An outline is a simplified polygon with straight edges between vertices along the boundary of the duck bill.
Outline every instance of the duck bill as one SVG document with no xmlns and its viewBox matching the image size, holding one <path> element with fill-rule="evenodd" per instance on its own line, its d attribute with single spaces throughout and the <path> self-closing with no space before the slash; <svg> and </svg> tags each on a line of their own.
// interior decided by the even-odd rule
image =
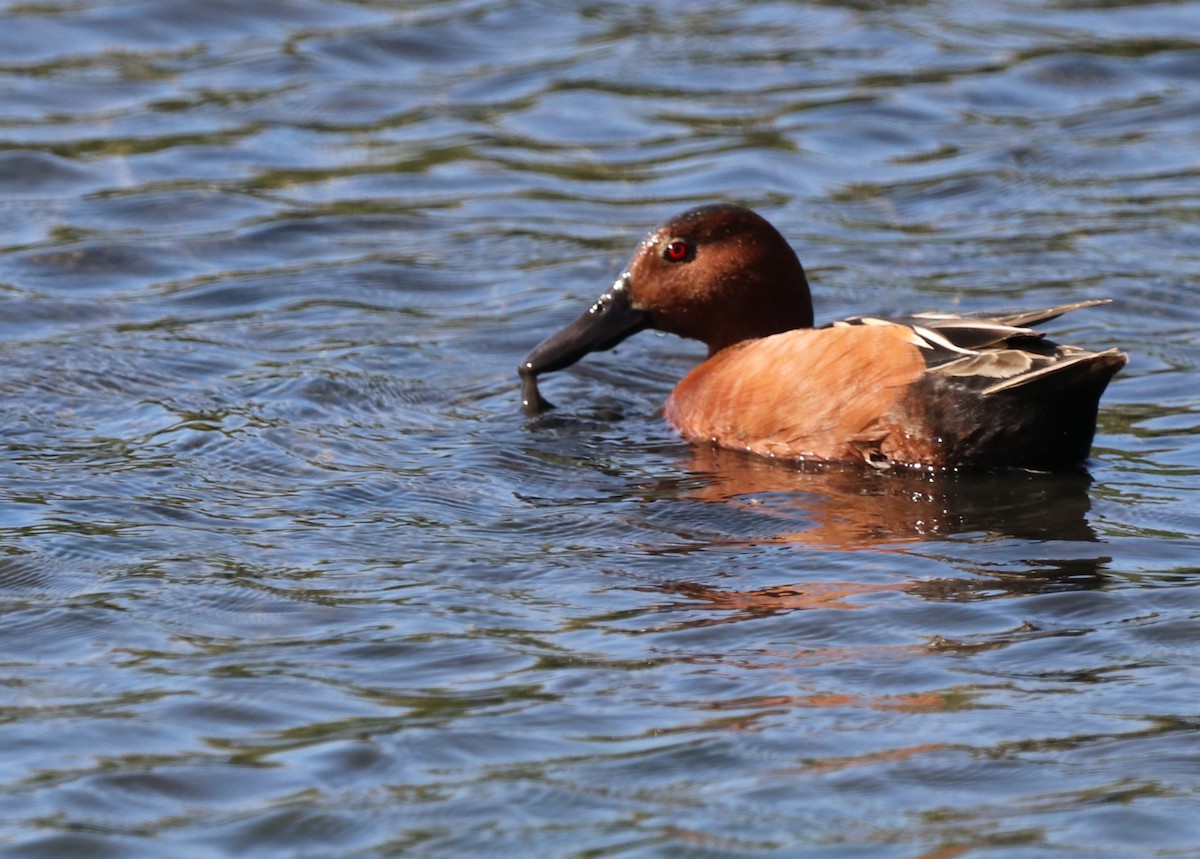
<svg viewBox="0 0 1200 859">
<path fill-rule="evenodd" d="M 522 388 L 522 405 L 526 414 L 534 416 L 554 406 L 540 396 L 537 385 L 537 377 L 541 374 L 564 369 L 574 364 L 589 353 L 611 349 L 630 336 L 649 326 L 649 314 L 633 307 L 629 294 L 630 275 L 626 272 L 595 303 L 590 309 L 574 321 L 542 342 L 528 354 L 519 366 Z"/>
</svg>

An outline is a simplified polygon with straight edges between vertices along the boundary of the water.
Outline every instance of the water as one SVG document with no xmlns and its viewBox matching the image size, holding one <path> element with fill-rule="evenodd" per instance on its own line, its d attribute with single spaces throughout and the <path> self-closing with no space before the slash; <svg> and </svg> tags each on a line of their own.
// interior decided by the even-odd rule
<svg viewBox="0 0 1200 859">
<path fill-rule="evenodd" d="M 58 0 L 0 4 L 0 743 L 0 854 L 16 857 L 722 856 L 939 857 L 1200 856 L 1197 681 L 1200 278 L 1200 3 L 923 4 L 438 2 Z M 886 476 L 834 469 L 801 471 L 681 443 L 656 412 L 699 348 L 648 333 L 543 384 L 559 410 L 533 423 L 519 415 L 516 361 L 606 287 L 645 230 L 683 207 L 720 198 L 756 206 L 794 242 L 811 273 L 820 320 L 849 314 L 1115 300 L 1048 326 L 1057 339 L 1132 355 L 1104 400 L 1094 457 L 1086 475 Z"/>
</svg>

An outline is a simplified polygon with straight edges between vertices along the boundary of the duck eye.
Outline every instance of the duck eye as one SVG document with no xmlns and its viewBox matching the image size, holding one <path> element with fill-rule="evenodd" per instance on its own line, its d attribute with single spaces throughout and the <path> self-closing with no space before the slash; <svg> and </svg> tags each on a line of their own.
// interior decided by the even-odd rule
<svg viewBox="0 0 1200 859">
<path fill-rule="evenodd" d="M 663 253 L 663 258 L 669 262 L 681 262 L 690 259 L 693 255 L 693 248 L 690 242 L 683 239 L 672 239 L 664 246 Z"/>
</svg>

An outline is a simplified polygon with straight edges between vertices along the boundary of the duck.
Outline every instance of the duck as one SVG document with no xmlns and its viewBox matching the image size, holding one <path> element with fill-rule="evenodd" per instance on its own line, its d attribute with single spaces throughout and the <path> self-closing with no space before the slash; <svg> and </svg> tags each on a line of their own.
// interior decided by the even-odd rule
<svg viewBox="0 0 1200 859">
<path fill-rule="evenodd" d="M 662 409 L 666 421 L 686 440 L 795 462 L 860 463 L 875 469 L 1016 469 L 1058 471 L 1081 468 L 1090 455 L 1101 395 L 1129 357 L 1114 347 L 1100 352 L 1054 343 L 1035 327 L 1067 313 L 1108 303 L 1108 299 L 1091 299 L 1039 309 L 970 313 L 922 312 L 904 317 L 855 316 L 814 328 L 813 302 L 805 272 L 791 244 L 764 218 L 749 208 L 727 202 L 693 207 L 646 234 L 620 276 L 581 316 L 537 345 L 518 365 L 523 409 L 531 417 L 553 407 L 539 392 L 539 377 L 571 366 L 590 353 L 608 350 L 640 331 L 652 329 L 703 342 L 709 354 L 679 381 Z"/>
</svg>

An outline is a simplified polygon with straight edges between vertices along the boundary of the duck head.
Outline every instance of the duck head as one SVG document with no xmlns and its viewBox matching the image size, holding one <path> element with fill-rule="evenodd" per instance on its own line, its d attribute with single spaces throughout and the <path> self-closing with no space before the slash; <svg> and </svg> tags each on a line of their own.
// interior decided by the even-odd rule
<svg viewBox="0 0 1200 859">
<path fill-rule="evenodd" d="M 787 242 L 765 219 L 743 206 L 716 204 L 691 209 L 671 219 L 645 236 L 622 275 L 583 315 L 539 344 L 519 365 L 524 410 L 533 416 L 552 406 L 538 393 L 537 376 L 569 367 L 589 353 L 611 349 L 631 335 L 649 328 L 705 342 L 711 355 L 735 343 L 813 325 L 811 298 L 803 267 Z"/>
</svg>

